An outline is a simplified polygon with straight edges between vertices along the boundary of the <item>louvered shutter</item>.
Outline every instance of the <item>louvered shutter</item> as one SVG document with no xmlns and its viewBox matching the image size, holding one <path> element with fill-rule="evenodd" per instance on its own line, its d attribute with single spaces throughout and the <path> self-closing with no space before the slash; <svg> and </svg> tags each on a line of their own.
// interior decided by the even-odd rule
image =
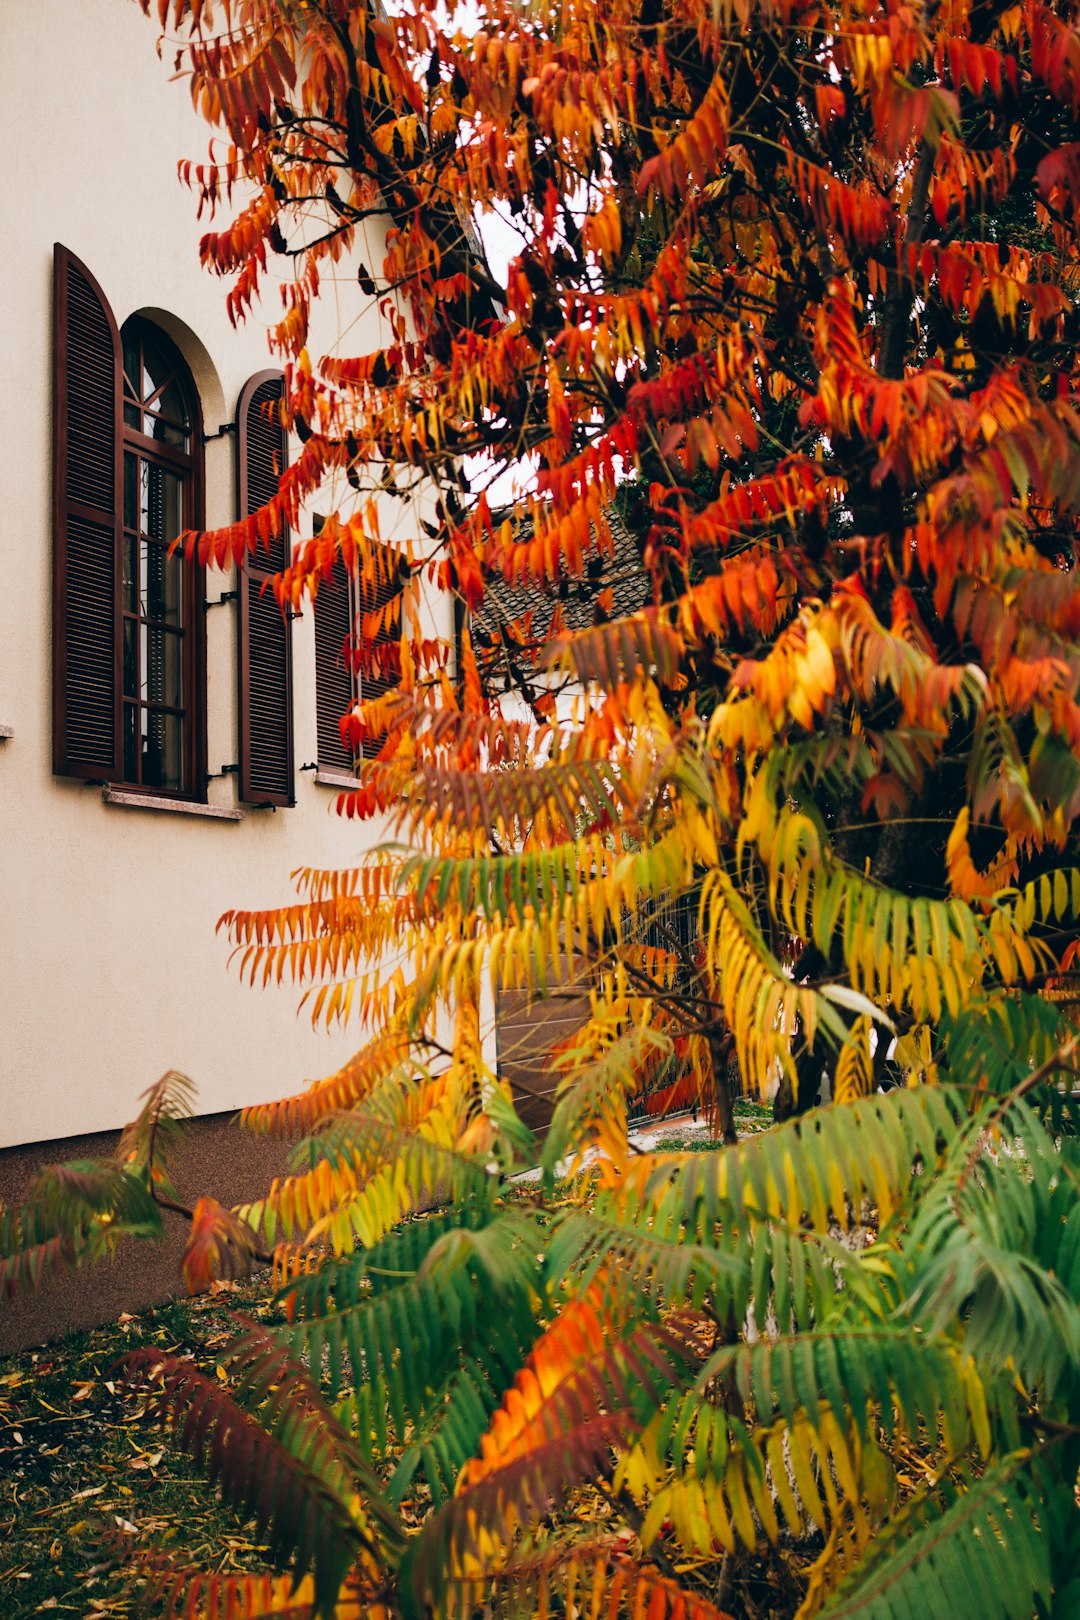
<svg viewBox="0 0 1080 1620">
<path fill-rule="evenodd" d="M 361 590 L 359 594 L 360 613 L 374 613 L 402 591 L 400 581 L 395 577 L 391 579 L 381 579 L 375 589 Z M 359 676 L 359 696 L 362 701 L 370 701 L 398 687 L 398 677 L 393 673 L 376 673 L 371 669 L 366 669 Z M 379 752 L 385 739 L 384 734 L 365 738 L 362 747 L 363 758 L 374 758 Z M 381 629 L 374 637 L 373 647 L 380 648 L 397 640 L 397 633 Z"/>
<path fill-rule="evenodd" d="M 292 623 L 282 615 L 272 589 L 263 585 L 288 564 L 289 545 L 287 533 L 274 539 L 269 550 L 250 555 L 239 572 L 239 603 L 240 799 L 248 804 L 289 806 L 295 802 L 292 712 Z M 287 435 L 272 406 L 283 397 L 283 378 L 279 372 L 260 372 L 250 379 L 241 392 L 237 410 L 239 516 L 250 516 L 276 492 L 279 475 L 287 463 Z"/>
<path fill-rule="evenodd" d="M 342 740 L 339 721 L 352 707 L 354 695 L 354 679 L 345 657 L 345 646 L 353 631 L 353 613 L 352 594 L 344 564 L 338 555 L 330 579 L 320 582 L 314 604 L 314 620 L 316 659 L 317 759 L 321 770 L 353 774 L 355 763 L 350 747 Z"/>
<path fill-rule="evenodd" d="M 54 248 L 54 395 L 53 422 L 54 520 L 53 640 L 54 656 L 53 725 L 53 772 L 91 779 L 119 776 L 121 684 L 117 625 L 120 584 L 122 501 L 122 361 L 118 328 L 106 298 L 87 268 L 59 243 Z"/>
</svg>

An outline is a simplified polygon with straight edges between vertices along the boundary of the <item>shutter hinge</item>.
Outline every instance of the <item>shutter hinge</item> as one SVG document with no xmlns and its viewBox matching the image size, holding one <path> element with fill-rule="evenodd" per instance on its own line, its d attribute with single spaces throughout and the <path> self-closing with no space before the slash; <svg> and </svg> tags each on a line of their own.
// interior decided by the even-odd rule
<svg viewBox="0 0 1080 1620">
<path fill-rule="evenodd" d="M 205 599 L 203 605 L 205 609 L 224 604 L 238 599 L 239 595 L 238 589 L 223 593 L 218 599 Z"/>
<path fill-rule="evenodd" d="M 236 425 L 235 421 L 230 421 L 221 425 L 217 431 L 213 433 L 204 433 L 202 436 L 202 442 L 204 445 L 215 440 L 234 434 L 236 431 Z"/>
<path fill-rule="evenodd" d="M 238 773 L 240 769 L 239 763 L 230 763 L 222 766 L 217 773 L 209 772 L 205 772 L 205 779 L 208 783 L 216 778 Z"/>
</svg>

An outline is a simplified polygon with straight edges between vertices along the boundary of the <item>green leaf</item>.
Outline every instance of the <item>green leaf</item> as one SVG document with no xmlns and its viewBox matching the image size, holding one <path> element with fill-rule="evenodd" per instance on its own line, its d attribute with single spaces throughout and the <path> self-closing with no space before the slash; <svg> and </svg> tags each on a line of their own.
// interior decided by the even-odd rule
<svg viewBox="0 0 1080 1620">
<path fill-rule="evenodd" d="M 907 1616 L 962 1617 L 978 1614 L 980 1620 L 1030 1620 L 1037 1598 L 1047 1603 L 1051 1589 L 1050 1539 L 1044 1520 L 1044 1501 L 1032 1473 L 1030 1452 L 1012 1454 L 967 1487 L 943 1513 L 935 1500 L 925 1497 L 900 1512 L 868 1547 L 852 1575 L 842 1581 L 820 1612 L 820 1620 L 892 1620 Z"/>
</svg>

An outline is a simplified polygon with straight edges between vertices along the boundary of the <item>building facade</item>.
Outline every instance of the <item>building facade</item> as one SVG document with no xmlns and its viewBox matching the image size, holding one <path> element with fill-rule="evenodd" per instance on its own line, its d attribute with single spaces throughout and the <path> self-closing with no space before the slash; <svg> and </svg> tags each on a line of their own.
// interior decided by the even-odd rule
<svg viewBox="0 0 1080 1620">
<path fill-rule="evenodd" d="M 238 575 L 191 568 L 168 549 L 181 527 L 222 525 L 253 509 L 287 447 L 271 413 L 278 380 L 264 327 L 278 306 L 272 265 L 267 310 L 234 330 L 225 311 L 226 284 L 200 269 L 195 202 L 176 177 L 179 159 L 205 159 L 210 135 L 134 0 L 42 0 L 0 9 L 8 244 L 0 270 L 8 355 L 0 612 L 0 901 L 4 917 L 0 999 L 0 1197 L 16 1198 L 35 1162 L 97 1147 L 137 1110 L 139 1093 L 168 1067 L 192 1077 L 207 1117 L 298 1088 L 306 1077 L 332 1072 L 359 1037 L 313 1029 L 290 993 L 243 986 L 214 925 L 226 907 L 272 905 L 288 897 L 293 868 L 351 864 L 383 831 L 332 814 L 344 767 L 334 722 L 354 680 L 339 658 L 348 605 L 328 592 L 319 619 L 309 605 L 288 625 L 261 586 L 274 555 Z M 341 327 L 357 345 L 356 277 L 342 268 L 342 284 L 325 288 L 311 347 L 331 351 Z M 366 240 L 357 255 L 379 263 L 380 242 Z"/>
</svg>

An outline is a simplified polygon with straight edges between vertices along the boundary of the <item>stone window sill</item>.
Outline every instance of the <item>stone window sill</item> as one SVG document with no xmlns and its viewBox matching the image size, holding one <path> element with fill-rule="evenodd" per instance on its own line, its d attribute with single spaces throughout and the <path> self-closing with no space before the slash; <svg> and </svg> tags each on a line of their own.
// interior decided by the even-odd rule
<svg viewBox="0 0 1080 1620">
<path fill-rule="evenodd" d="M 13 737 L 14 733 L 13 728 L 9 726 L 0 725 L 0 741 L 9 740 Z"/>
<path fill-rule="evenodd" d="M 315 784 L 342 790 L 349 791 L 357 789 L 361 784 L 357 777 L 341 772 L 317 770 L 314 775 Z"/>
<path fill-rule="evenodd" d="M 148 794 L 117 787 L 106 786 L 102 791 L 103 803 L 126 808 L 168 812 L 233 822 L 244 820 L 244 813 L 241 809 L 220 807 L 204 803 Z"/>
</svg>

